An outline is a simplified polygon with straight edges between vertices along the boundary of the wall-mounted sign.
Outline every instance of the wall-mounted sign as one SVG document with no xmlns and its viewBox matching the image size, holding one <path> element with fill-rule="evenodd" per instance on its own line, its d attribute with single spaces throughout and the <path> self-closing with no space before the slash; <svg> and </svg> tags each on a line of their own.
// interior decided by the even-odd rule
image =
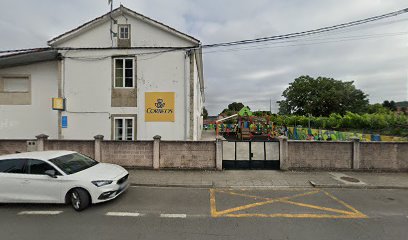
<svg viewBox="0 0 408 240">
<path fill-rule="evenodd" d="M 175 122 L 175 92 L 145 92 L 145 122 Z"/>
<path fill-rule="evenodd" d="M 65 99 L 63 98 L 52 98 L 52 106 L 53 110 L 58 110 L 65 111 Z"/>
<path fill-rule="evenodd" d="M 62 128 L 68 128 L 68 120 L 67 116 L 62 116 L 61 122 Z"/>
</svg>

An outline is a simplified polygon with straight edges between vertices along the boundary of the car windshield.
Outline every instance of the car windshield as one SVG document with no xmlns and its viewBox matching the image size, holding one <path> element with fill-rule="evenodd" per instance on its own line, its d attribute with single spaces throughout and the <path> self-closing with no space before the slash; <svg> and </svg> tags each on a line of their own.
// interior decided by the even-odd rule
<svg viewBox="0 0 408 240">
<path fill-rule="evenodd" d="M 90 158 L 78 153 L 72 153 L 74 154 L 69 154 L 52 159 L 48 160 L 58 167 L 68 175 L 76 173 L 96 165 L 98 162 Z"/>
</svg>

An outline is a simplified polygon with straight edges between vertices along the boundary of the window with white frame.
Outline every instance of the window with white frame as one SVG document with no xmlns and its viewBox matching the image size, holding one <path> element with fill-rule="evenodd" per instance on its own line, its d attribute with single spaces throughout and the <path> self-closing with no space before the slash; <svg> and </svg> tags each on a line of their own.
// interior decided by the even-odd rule
<svg viewBox="0 0 408 240">
<path fill-rule="evenodd" d="M 115 80 L 114 87 L 117 88 L 134 88 L 134 59 L 132 58 L 115 58 L 114 61 L 115 76 Z"/>
<path fill-rule="evenodd" d="M 119 39 L 129 39 L 129 25 L 120 25 L 119 28 Z"/>
<path fill-rule="evenodd" d="M 130 118 L 124 117 L 120 118 L 115 118 L 114 121 L 114 134 L 115 140 L 128 141 L 130 141 L 134 140 L 134 118 L 128 117 Z"/>
</svg>

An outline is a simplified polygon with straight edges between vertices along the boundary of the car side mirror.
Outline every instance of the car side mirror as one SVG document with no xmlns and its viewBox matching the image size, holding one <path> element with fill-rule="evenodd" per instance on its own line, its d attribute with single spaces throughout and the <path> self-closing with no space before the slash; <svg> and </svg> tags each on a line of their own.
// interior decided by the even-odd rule
<svg viewBox="0 0 408 240">
<path fill-rule="evenodd" d="M 50 177 L 53 178 L 57 178 L 56 171 L 54 170 L 49 170 L 45 171 L 45 174 Z"/>
</svg>

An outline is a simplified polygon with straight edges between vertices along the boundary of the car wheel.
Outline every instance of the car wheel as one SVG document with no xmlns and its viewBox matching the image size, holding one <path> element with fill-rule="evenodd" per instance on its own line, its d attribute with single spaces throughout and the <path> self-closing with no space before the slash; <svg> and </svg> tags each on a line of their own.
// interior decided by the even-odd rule
<svg viewBox="0 0 408 240">
<path fill-rule="evenodd" d="M 90 204 L 90 198 L 86 190 L 77 188 L 71 191 L 69 196 L 72 207 L 77 211 L 81 211 L 88 207 Z"/>
</svg>

